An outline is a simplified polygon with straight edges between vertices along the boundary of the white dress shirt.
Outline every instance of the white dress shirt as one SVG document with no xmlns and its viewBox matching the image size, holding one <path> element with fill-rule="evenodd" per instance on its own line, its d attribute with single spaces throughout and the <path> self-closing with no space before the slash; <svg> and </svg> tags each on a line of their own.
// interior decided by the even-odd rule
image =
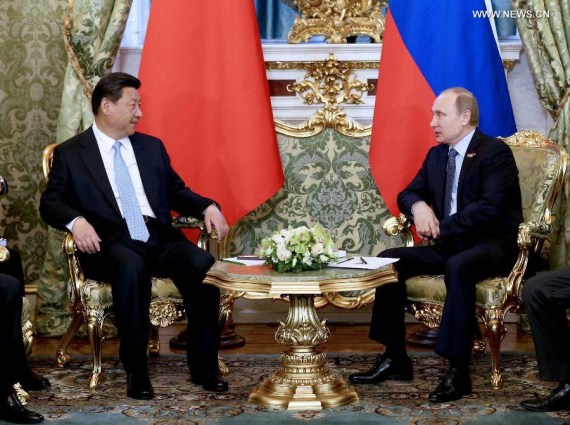
<svg viewBox="0 0 570 425">
<path fill-rule="evenodd" d="M 120 149 L 121 155 L 129 171 L 139 206 L 143 215 L 154 217 L 156 216 L 149 204 L 141 179 L 133 148 L 129 138 L 126 137 L 118 141 L 122 144 Z M 105 170 L 112 188 L 114 195 L 123 216 L 121 201 L 115 180 L 114 161 L 115 150 L 112 148 L 116 140 L 104 134 L 98 127 L 94 121 L 92 127 L 103 162 Z M 70 222 L 66 227 L 71 231 L 74 223 L 79 217 Z"/>
</svg>

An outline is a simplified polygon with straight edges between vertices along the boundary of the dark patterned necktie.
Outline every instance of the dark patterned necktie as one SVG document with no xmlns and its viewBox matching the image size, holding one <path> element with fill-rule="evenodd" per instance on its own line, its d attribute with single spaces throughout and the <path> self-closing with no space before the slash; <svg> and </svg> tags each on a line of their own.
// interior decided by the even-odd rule
<svg viewBox="0 0 570 425">
<path fill-rule="evenodd" d="M 446 177 L 444 205 L 444 217 L 448 217 L 450 215 L 452 203 L 452 196 L 456 166 L 456 157 L 458 153 L 455 149 L 451 148 L 449 151 L 446 172 Z"/>
</svg>

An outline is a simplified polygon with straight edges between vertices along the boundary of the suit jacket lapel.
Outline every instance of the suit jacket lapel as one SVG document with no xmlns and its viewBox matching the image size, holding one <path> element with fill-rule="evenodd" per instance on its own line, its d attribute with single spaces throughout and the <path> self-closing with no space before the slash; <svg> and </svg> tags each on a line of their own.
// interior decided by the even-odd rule
<svg viewBox="0 0 570 425">
<path fill-rule="evenodd" d="M 470 172 L 475 161 L 474 160 L 477 150 L 478 149 L 482 139 L 481 134 L 478 129 L 476 129 L 467 149 L 460 173 L 458 184 L 457 202 L 457 206 L 458 210 L 461 208 L 462 204 L 463 183 L 466 175 Z"/>
<path fill-rule="evenodd" d="M 107 200 L 112 205 L 119 217 L 122 216 L 106 172 L 101 154 L 99 150 L 95 136 L 91 128 L 90 128 L 79 142 L 80 148 L 79 152 L 83 159 L 86 167 L 91 174 Z"/>
<path fill-rule="evenodd" d="M 158 198 L 157 187 L 155 179 L 151 174 L 152 166 L 152 156 L 148 150 L 147 145 L 142 141 L 139 133 L 136 133 L 131 136 L 129 136 L 136 160 L 145 193 L 150 206 L 155 213 L 157 212 Z"/>
</svg>

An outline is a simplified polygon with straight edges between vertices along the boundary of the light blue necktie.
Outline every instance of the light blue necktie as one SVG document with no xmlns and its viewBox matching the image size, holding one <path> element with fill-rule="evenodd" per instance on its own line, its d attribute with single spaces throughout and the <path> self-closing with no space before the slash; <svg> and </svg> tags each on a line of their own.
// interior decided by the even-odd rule
<svg viewBox="0 0 570 425">
<path fill-rule="evenodd" d="M 451 213 L 452 199 L 452 193 L 454 184 L 456 167 L 456 157 L 458 153 L 454 148 L 451 148 L 448 154 L 446 182 L 445 193 L 444 217 L 448 217 Z"/>
<path fill-rule="evenodd" d="M 131 238 L 135 240 L 146 242 L 149 237 L 149 233 L 139 206 L 132 181 L 128 168 L 123 159 L 120 152 L 121 142 L 116 141 L 113 146 L 115 150 L 114 159 L 114 163 L 115 179 L 124 216 Z"/>
</svg>

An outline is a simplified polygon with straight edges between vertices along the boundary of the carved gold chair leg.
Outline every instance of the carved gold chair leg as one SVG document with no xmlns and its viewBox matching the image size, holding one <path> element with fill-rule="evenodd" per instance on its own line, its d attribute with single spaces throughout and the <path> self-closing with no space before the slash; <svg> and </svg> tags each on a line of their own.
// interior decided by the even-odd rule
<svg viewBox="0 0 570 425">
<path fill-rule="evenodd" d="M 59 367 L 63 367 L 71 360 L 71 356 L 68 354 L 67 350 L 70 342 L 74 338 L 78 331 L 80 326 L 84 321 L 83 315 L 76 311 L 73 315 L 72 321 L 67 329 L 65 333 L 61 338 L 56 351 L 56 357 L 57 363 Z"/>
<path fill-rule="evenodd" d="M 484 337 L 480 326 L 478 324 L 476 328 L 476 333 L 474 342 L 473 351 L 474 354 L 482 355 L 486 353 L 486 345 Z"/>
<path fill-rule="evenodd" d="M 488 343 L 491 357 L 491 384 L 494 389 L 498 389 L 502 387 L 503 384 L 501 372 L 499 368 L 500 347 L 503 339 L 506 333 L 506 329 L 504 325 L 504 314 L 492 309 L 486 309 L 484 320 L 485 324 L 484 331 L 484 336 Z"/>
<path fill-rule="evenodd" d="M 159 357 L 160 351 L 159 328 L 156 326 L 151 324 L 149 341 L 148 350 L 151 357 Z"/>
<path fill-rule="evenodd" d="M 226 377 L 229 373 L 230 372 L 228 367 L 224 361 L 219 355 L 218 358 L 218 369 L 220 376 Z"/>
<path fill-rule="evenodd" d="M 105 316 L 101 314 L 93 314 L 89 313 L 87 321 L 87 333 L 91 344 L 93 359 L 93 369 L 89 381 L 89 388 L 93 389 L 97 387 L 101 373 L 102 349 L 103 337 L 103 324 Z"/>
<path fill-rule="evenodd" d="M 19 382 L 18 382 L 13 385 L 13 388 L 15 392 L 18 399 L 22 405 L 27 405 L 30 399 L 30 395 L 24 390 Z"/>
</svg>

